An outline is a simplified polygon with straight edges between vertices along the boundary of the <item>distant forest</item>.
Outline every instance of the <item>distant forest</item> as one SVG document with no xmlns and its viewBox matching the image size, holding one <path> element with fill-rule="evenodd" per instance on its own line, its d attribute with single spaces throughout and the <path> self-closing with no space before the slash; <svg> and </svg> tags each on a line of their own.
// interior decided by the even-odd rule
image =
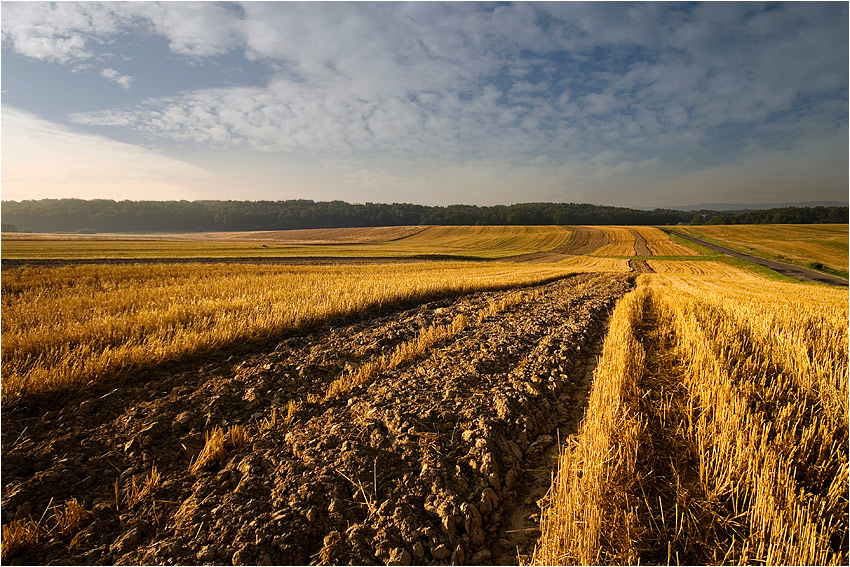
<svg viewBox="0 0 850 567">
<path fill-rule="evenodd" d="M 489 206 L 428 206 L 409 204 L 350 204 L 342 201 L 316 202 L 309 200 L 263 201 L 119 201 L 108 200 L 45 199 L 46 200 L 2 201 L 2 230 L 30 232 L 114 232 L 135 233 L 160 232 L 237 231 L 411 225 L 573 225 L 598 224 L 639 225 L 713 224 L 800 223 L 848 223 L 848 207 L 788 207 L 759 210 L 727 211 L 687 211 L 664 209 L 648 211 L 617 207 L 567 203 L 531 203 Z"/>
</svg>

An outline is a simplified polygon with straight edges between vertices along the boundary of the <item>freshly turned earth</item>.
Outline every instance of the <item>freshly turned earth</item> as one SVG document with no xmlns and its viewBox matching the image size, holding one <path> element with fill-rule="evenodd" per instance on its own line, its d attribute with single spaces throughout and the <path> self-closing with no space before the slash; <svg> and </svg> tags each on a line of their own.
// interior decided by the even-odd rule
<svg viewBox="0 0 850 567">
<path fill-rule="evenodd" d="M 75 497 L 92 515 L 76 533 L 50 539 L 7 560 L 10 564 L 449 564 L 517 564 L 518 555 L 529 555 L 539 533 L 537 502 L 548 490 L 557 441 L 576 431 L 608 318 L 615 301 L 633 286 L 633 275 L 577 275 L 525 290 L 539 294 L 479 323 L 477 312 L 513 291 L 477 293 L 290 335 L 273 350 L 144 373 L 101 391 L 36 405 L 2 408 L 2 522 L 40 516 L 47 509 Z M 463 312 L 471 323 L 464 331 L 408 363 L 342 395 L 322 402 L 327 385 L 341 374 L 416 337 L 421 328 L 449 322 Z M 222 462 L 191 475 L 189 465 L 203 445 L 205 431 L 236 424 L 244 426 L 253 440 L 245 446 L 228 449 Z M 142 481 L 154 465 L 163 478 L 153 495 L 130 507 L 126 494 L 133 480 Z M 285 423 L 289 401 L 297 402 L 300 409 Z"/>
</svg>

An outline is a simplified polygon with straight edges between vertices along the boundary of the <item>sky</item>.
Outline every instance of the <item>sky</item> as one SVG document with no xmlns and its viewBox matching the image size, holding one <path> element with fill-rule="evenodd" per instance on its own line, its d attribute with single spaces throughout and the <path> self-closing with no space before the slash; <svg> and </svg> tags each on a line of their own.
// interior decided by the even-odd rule
<svg viewBox="0 0 850 567">
<path fill-rule="evenodd" d="M 0 196 L 5 200 L 60 198 L 154 200 L 189 199 L 286 200 L 489 205 L 528 202 L 573 202 L 632 207 L 653 207 L 711 203 L 773 203 L 848 199 L 848 3 L 655 3 L 563 2 L 521 3 L 143 2 L 3 2 L 0 6 L 2 57 L 0 64 Z"/>
</svg>

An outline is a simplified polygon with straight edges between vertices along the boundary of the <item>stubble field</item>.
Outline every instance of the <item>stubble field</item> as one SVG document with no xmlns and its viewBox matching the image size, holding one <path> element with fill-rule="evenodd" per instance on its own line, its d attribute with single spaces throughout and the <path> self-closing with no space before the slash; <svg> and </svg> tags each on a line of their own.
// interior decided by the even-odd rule
<svg viewBox="0 0 850 567">
<path fill-rule="evenodd" d="M 128 261 L 191 242 L 190 258 L 210 258 L 223 241 L 233 249 L 281 246 L 278 257 L 355 257 L 342 263 L 307 265 L 166 263 L 187 250 L 162 252 L 164 264 L 3 265 L 2 501 L 4 563 L 308 564 L 725 563 L 847 563 L 847 290 L 764 279 L 745 263 L 702 253 L 652 227 L 415 227 L 285 234 L 191 236 L 184 240 L 132 239 L 99 256 Z M 62 237 L 63 247 L 51 252 L 55 237 L 36 235 L 10 251 L 4 234 L 3 258 L 86 259 L 92 245 L 109 250 L 108 239 Z M 421 255 L 478 258 L 474 261 L 422 261 Z"/>
<path fill-rule="evenodd" d="M 847 243 L 848 239 L 848 225 L 831 224 L 823 225 L 737 225 L 715 226 L 693 226 L 679 227 L 683 232 L 747 253 L 783 262 L 809 267 L 813 264 L 821 264 L 816 268 L 837 271 L 846 279 L 848 267 Z"/>
</svg>

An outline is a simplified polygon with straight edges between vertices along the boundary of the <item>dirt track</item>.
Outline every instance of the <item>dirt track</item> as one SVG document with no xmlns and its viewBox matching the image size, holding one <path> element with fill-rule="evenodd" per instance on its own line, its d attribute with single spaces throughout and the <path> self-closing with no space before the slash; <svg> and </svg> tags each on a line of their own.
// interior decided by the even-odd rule
<svg viewBox="0 0 850 567">
<path fill-rule="evenodd" d="M 155 564 L 462 563 L 516 563 L 537 537 L 534 511 L 549 482 L 548 458 L 559 432 L 562 439 L 578 425 L 607 319 L 615 301 L 634 285 L 628 276 L 578 275 L 527 290 L 525 300 L 479 322 L 477 312 L 513 292 L 477 293 L 288 338 L 272 350 L 233 360 L 222 360 L 131 377 L 122 386 L 87 397 L 59 399 L 54 406 L 6 408 L 2 414 L 2 509 L 4 521 L 38 517 L 51 505 L 76 497 L 93 515 L 76 534 L 59 535 L 13 558 L 13 563 Z M 472 322 L 465 330 L 413 361 L 339 396 L 321 401 L 328 384 L 348 367 L 356 367 L 417 336 L 421 328 L 452 321 L 460 313 Z M 240 423 L 253 437 L 249 445 L 228 449 L 222 462 L 195 475 L 188 472 L 190 462 L 204 444 L 204 431 Z M 126 498 L 134 477 L 138 484 L 156 466 L 163 480 L 152 496 L 131 505 Z M 290 400 L 298 406 L 289 424 L 284 418 Z"/>
<path fill-rule="evenodd" d="M 642 235 L 636 230 L 632 228 L 629 228 L 630 233 L 632 234 L 635 240 L 634 247 L 635 255 L 640 256 L 651 256 L 653 255 L 652 251 L 648 248 L 647 242 L 643 235 Z"/>
<path fill-rule="evenodd" d="M 629 259 L 628 264 L 631 271 L 637 273 L 650 273 L 654 272 L 651 266 L 643 259 Z"/>
</svg>

